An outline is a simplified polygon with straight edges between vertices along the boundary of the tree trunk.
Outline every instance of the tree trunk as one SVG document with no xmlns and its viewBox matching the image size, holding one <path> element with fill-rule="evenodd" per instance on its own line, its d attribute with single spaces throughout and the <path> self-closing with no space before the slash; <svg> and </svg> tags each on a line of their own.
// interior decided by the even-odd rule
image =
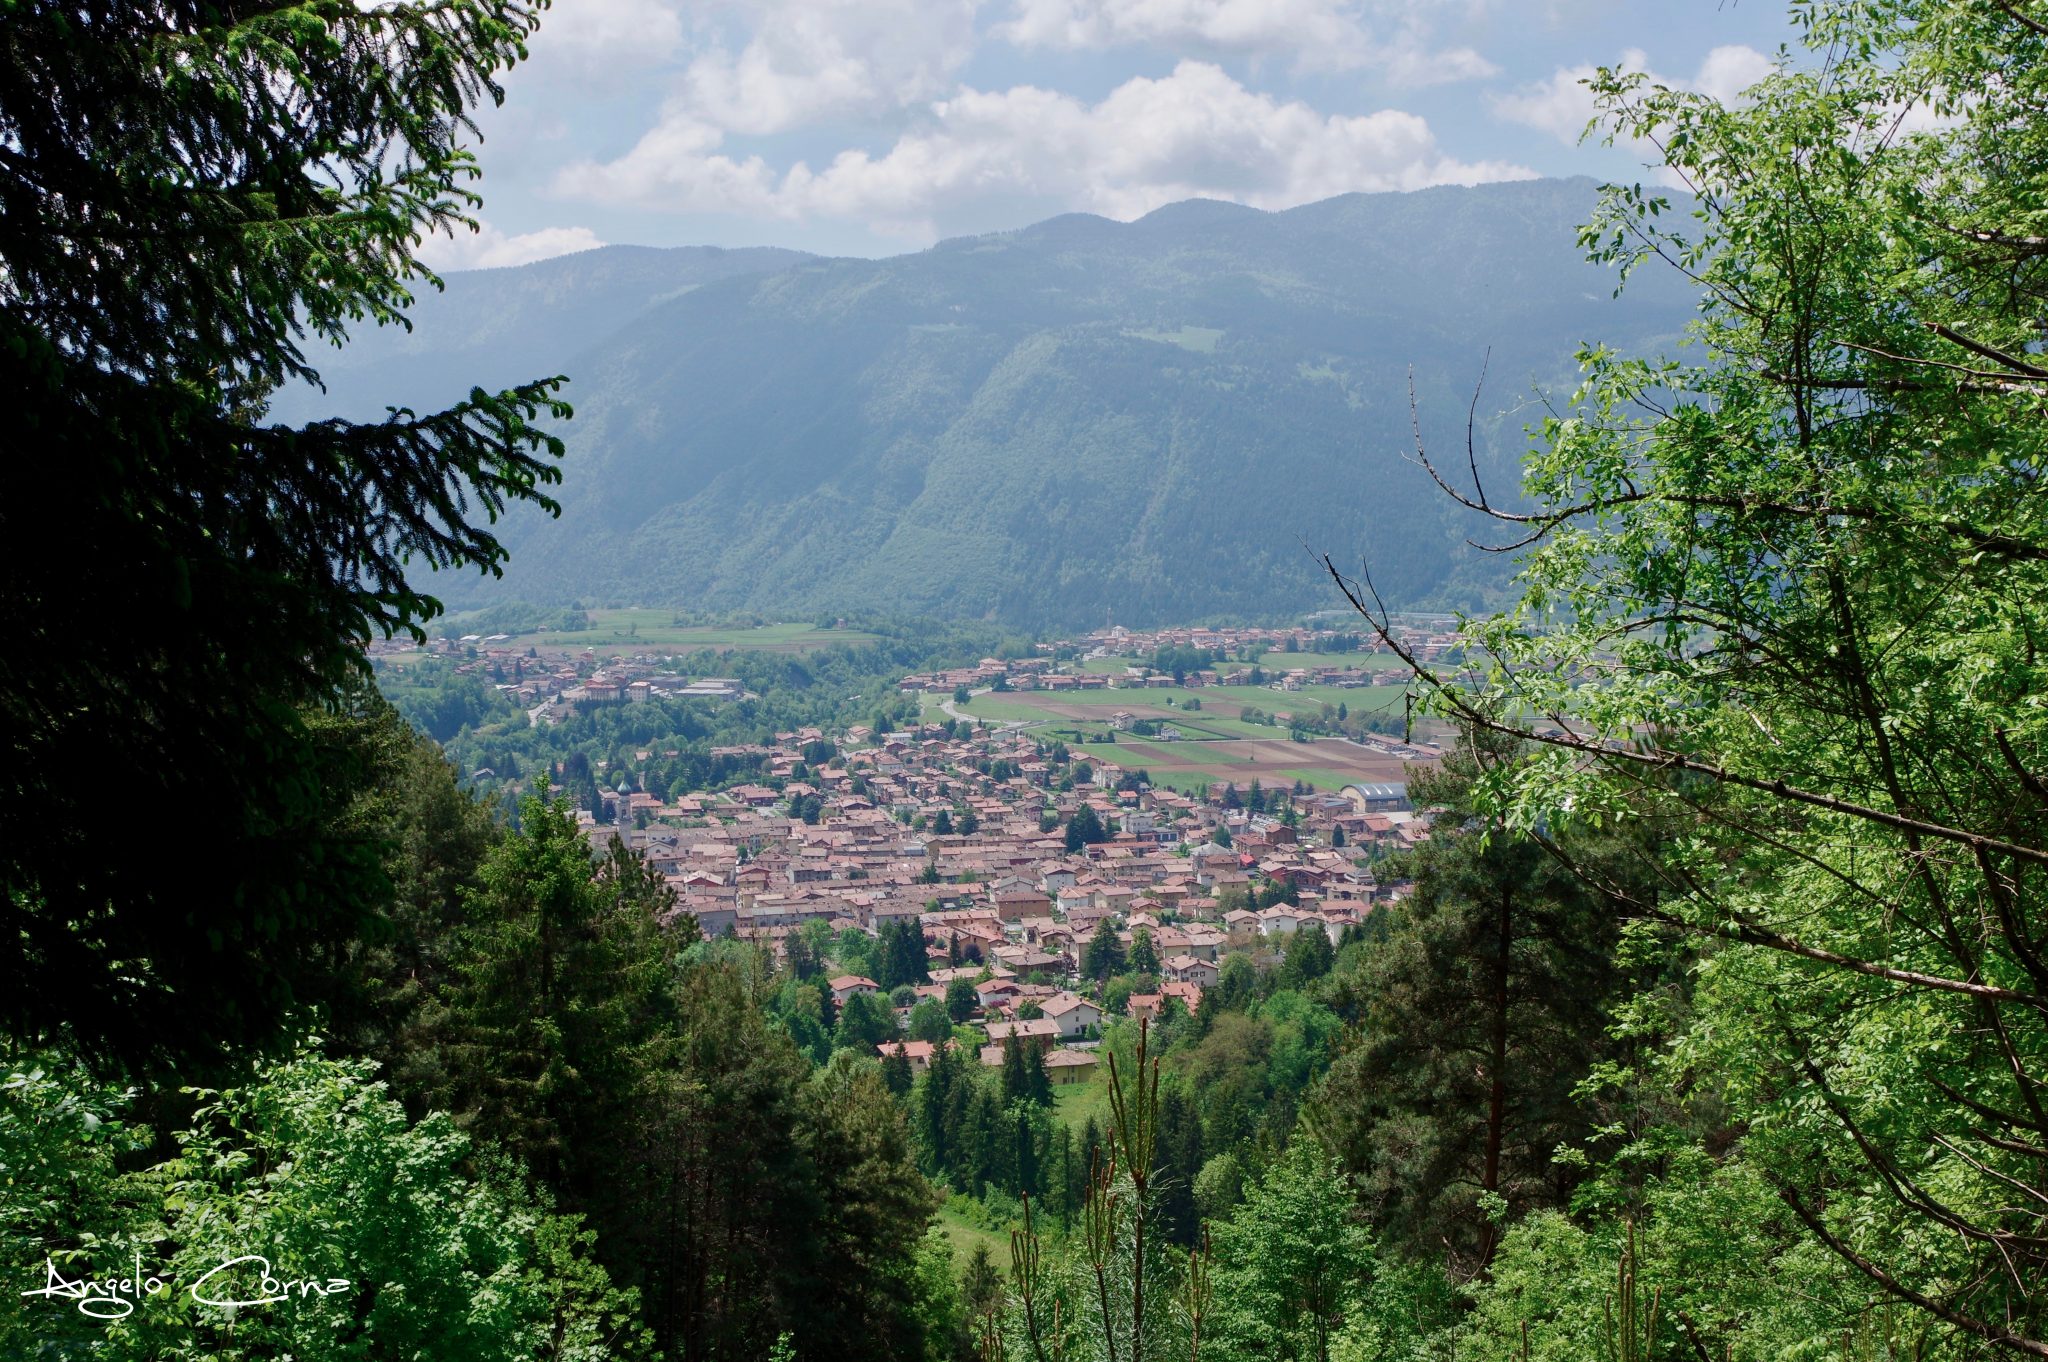
<svg viewBox="0 0 2048 1362">
<path fill-rule="evenodd" d="M 1489 1096 L 1482 1187 L 1487 1194 L 1499 1192 L 1501 1152 L 1504 1141 L 1509 1004 L 1509 980 L 1512 944 L 1512 893 L 1502 890 L 1496 915 L 1492 988 L 1490 1002 L 1490 1048 L 1488 1064 Z M 1485 1239 L 1484 1261 L 1490 1261 L 1497 1239 L 1490 1229 Z"/>
</svg>

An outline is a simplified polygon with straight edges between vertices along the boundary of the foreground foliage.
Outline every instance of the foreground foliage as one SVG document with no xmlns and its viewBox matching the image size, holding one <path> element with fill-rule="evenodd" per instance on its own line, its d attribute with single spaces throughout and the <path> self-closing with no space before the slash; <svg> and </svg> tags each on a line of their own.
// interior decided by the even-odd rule
<svg viewBox="0 0 2048 1362">
<path fill-rule="evenodd" d="M 0 397 L 28 448 L 0 514 L 0 705 L 8 748 L 0 820 L 46 829 L 0 850 L 0 1017 L 12 1034 L 44 1036 L 68 1022 L 75 1043 L 131 1063 L 204 1060 L 277 1038 L 292 1007 L 322 996 L 331 946 L 361 929 L 379 894 L 372 850 L 333 832 L 328 792 L 349 783 L 305 718 L 305 705 L 330 701 L 362 667 L 361 643 L 428 620 L 439 606 L 414 584 L 422 568 L 497 568 L 504 552 L 483 523 L 522 501 L 545 506 L 560 442 L 533 423 L 568 412 L 547 379 L 431 413 L 291 428 L 264 424 L 264 398 L 279 383 L 316 380 L 306 343 L 339 340 L 352 323 L 392 321 L 426 272 L 410 253 L 427 232 L 464 228 L 475 204 L 468 110 L 502 94 L 496 79 L 521 56 L 546 0 L 455 0 L 369 7 L 338 0 L 78 5 L 22 0 L 6 6 L 0 93 Z M 117 778 L 139 816 L 105 836 L 107 781 Z M 50 526 L 89 552 L 51 553 Z"/>
<path fill-rule="evenodd" d="M 2048 849 L 2048 698 L 2036 604 L 2048 582 L 2048 500 L 2042 493 L 2048 372 L 2038 364 L 2048 280 L 2041 205 L 2048 200 L 2048 23 L 2033 4 L 1834 0 L 1794 8 L 1822 65 L 1779 71 L 1734 108 L 1618 73 L 1594 82 L 1615 135 L 1652 141 L 1699 200 L 1690 218 L 1638 188 L 1610 192 L 1587 243 L 1627 267 L 1679 267 L 1706 295 L 1690 362 L 1590 353 L 1579 403 L 1546 424 L 1524 481 L 1532 512 L 1495 505 L 1479 485 L 1454 494 L 1489 511 L 1525 555 L 1520 609 L 1470 632 L 1492 663 L 1471 692 L 1439 687 L 1436 702 L 1471 725 L 1531 742 L 1490 765 L 1483 803 L 1617 902 L 1640 932 L 1699 945 L 1687 1001 L 1646 993 L 1621 1020 L 1650 1045 L 1643 1062 L 1597 1076 L 1625 1108 L 1603 1193 L 1608 1207 L 1656 1217 L 1658 1244 L 1697 1244 L 1689 1216 L 1738 1207 L 1774 1266 L 1809 1265 L 1823 1309 L 1806 1320 L 1857 1347 L 2048 1355 Z M 1783 1356 L 1788 1303 L 1746 1293 L 1756 1278 L 1727 1256 L 1730 1239 L 1709 1260 L 1732 1265 L 1679 1316 L 1705 1355 Z M 1573 1236 L 1549 1223 L 1528 1226 L 1515 1256 L 1556 1266 L 1520 1279 L 1525 1309 L 1567 1309 Z M 1637 860 L 1624 874 L 1575 852 L 1568 829 L 1626 830 Z"/>
<path fill-rule="evenodd" d="M 434 1357 L 483 1361 L 547 1356 L 582 1362 L 646 1355 L 633 1295 L 618 1291 L 590 1258 L 592 1236 L 574 1220 L 551 1213 L 501 1167 L 472 1171 L 473 1143 L 443 1114 L 412 1123 L 363 1062 L 301 1057 L 259 1070 L 246 1087 L 192 1093 L 197 1103 L 171 1157 L 128 1173 L 123 1156 L 149 1148 L 148 1129 L 127 1123 L 132 1097 L 97 1084 L 61 1055 L 26 1056 L 7 1078 L 0 1113 L 0 1164 L 7 1192 L 0 1219 L 0 1258 L 9 1282 L 160 1280 L 161 1287 L 88 1301 L 56 1294 L 23 1301 L 0 1321 L 0 1352 L 28 1358 L 56 1349 L 115 1359 Z M 319 1283 L 321 1291 L 265 1289 L 266 1271 L 279 1283 Z M 288 1298 L 229 1310 L 210 1302 L 255 1302 L 282 1293 Z M 323 1295 L 338 1280 L 351 1289 Z"/>
</svg>

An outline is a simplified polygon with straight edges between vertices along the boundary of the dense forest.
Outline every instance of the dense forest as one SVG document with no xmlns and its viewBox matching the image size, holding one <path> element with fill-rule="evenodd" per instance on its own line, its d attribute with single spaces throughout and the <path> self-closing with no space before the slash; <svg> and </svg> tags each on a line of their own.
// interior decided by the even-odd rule
<svg viewBox="0 0 2048 1362">
<path fill-rule="evenodd" d="M 924 977 L 919 929 L 804 937 L 782 956 L 699 932 L 662 877 L 620 847 L 594 854 L 553 767 L 444 676 L 378 693 L 363 647 L 436 617 L 426 570 L 498 569 L 497 514 L 551 511 L 565 406 L 555 378 L 371 422 L 270 423 L 266 395 L 316 374 L 305 348 L 398 312 L 426 276 L 415 235 L 474 211 L 464 121 L 545 30 L 538 2 L 65 5 L 26 0 L 7 9 L 0 82 L 0 395 L 41 446 L 0 508 L 0 693 L 10 758 L 0 814 L 0 1272 L 0 1355 L 59 1359 L 1315 1359 L 1954 1359 L 2048 1356 L 2048 677 L 2036 605 L 2048 587 L 2048 367 L 2048 11 L 2030 0 L 1816 0 L 1794 7 L 1807 46 L 1733 106 L 1621 72 L 1593 79 L 1608 134 L 1655 148 L 1687 196 L 1612 187 L 1582 235 L 1595 260 L 1680 273 L 1702 302 L 1682 358 L 1586 351 L 1581 389 L 1542 423 L 1512 504 L 1462 455 L 1422 454 L 1442 496 L 1497 527 L 1517 603 L 1465 627 L 1462 674 L 1410 664 L 1459 743 L 1412 787 L 1433 835 L 1386 866 L 1413 889 L 1334 943 L 1316 932 L 1229 954 L 1198 1007 L 1105 1022 L 1100 1100 L 1081 1112 L 1017 1046 L 996 1065 L 878 1058 L 896 1016 L 860 992 L 835 1007 L 828 971 L 859 967 L 892 991 Z M 691 765 L 719 735 L 843 713 L 894 720 L 882 668 L 985 641 L 939 628 L 873 652 L 748 659 L 755 709 L 638 707 L 555 737 L 588 760 L 671 728 L 673 792 L 730 775 Z M 1150 985 L 1151 940 L 1101 932 L 1083 952 L 1080 984 L 1105 1001 Z M 1330 562 L 1331 586 L 1398 652 L 1373 568 Z M 909 1009 L 909 1035 L 944 1042 L 972 1007 L 954 990 Z M 495 761 L 533 765 L 514 809 L 469 779 Z M 50 554 L 44 524 L 92 551 Z"/>
</svg>

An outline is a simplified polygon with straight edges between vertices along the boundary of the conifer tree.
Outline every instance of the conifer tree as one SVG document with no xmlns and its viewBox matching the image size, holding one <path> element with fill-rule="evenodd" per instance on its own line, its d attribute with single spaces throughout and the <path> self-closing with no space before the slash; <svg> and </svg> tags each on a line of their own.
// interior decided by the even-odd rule
<svg viewBox="0 0 2048 1362">
<path fill-rule="evenodd" d="M 1022 1043 L 1013 1037 L 1002 1042 L 1003 1060 L 1001 1075 L 1002 1099 L 1006 1106 L 1030 1101 L 1029 1086 L 1024 1063 L 1024 1050 L 1035 1047 Z"/>
<path fill-rule="evenodd" d="M 422 236 L 471 227 L 473 109 L 501 98 L 500 75 L 520 58 L 545 6 L 537 0 L 365 6 L 304 0 L 87 6 L 28 0 L 8 7 L 0 77 L 0 401 L 36 451 L 16 464 L 0 516 L 0 727 L 8 736 L 0 826 L 41 829 L 0 848 L 0 1025 L 23 1037 L 65 1026 L 76 1045 L 134 1063 L 205 1057 L 271 1039 L 288 1016 L 329 997 L 338 944 L 370 929 L 388 892 L 377 844 L 338 822 L 358 772 L 307 715 L 345 700 L 371 639 L 422 628 L 440 609 L 416 578 L 432 567 L 497 570 L 505 551 L 482 525 L 520 502 L 548 509 L 560 442 L 535 422 L 568 415 L 553 378 L 470 398 L 447 411 L 292 428 L 265 423 L 265 396 L 279 385 L 317 377 L 307 351 L 358 324 L 391 322 L 430 275 L 413 254 Z M 119 770 L 127 797 L 150 813 L 101 838 L 104 773 Z M 53 555 L 42 548 L 51 525 L 90 553 Z M 118 621 L 118 628 L 78 630 L 78 619 Z"/>
<path fill-rule="evenodd" d="M 882 1080 L 892 1095 L 900 1099 L 908 1097 L 913 1087 L 914 1075 L 907 1057 L 900 1046 L 891 1050 L 882 1058 Z"/>
<path fill-rule="evenodd" d="M 426 1101 L 474 1116 L 476 1131 L 520 1158 L 538 1176 L 567 1184 L 589 1180 L 577 1151 L 623 1102 L 636 1079 L 633 1054 L 673 1016 L 668 987 L 679 940 L 657 922 L 673 898 L 660 877 L 618 846 L 602 865 L 595 863 L 567 808 L 543 786 L 522 803 L 522 829 L 492 849 L 464 906 L 470 921 L 457 946 L 442 1031 L 448 1054 L 445 1090 L 425 1094 Z"/>
<path fill-rule="evenodd" d="M 1319 918 L 1302 923 L 1289 937 L 1283 952 L 1283 960 L 1280 972 L 1282 986 L 1299 989 L 1326 975 L 1334 964 L 1335 953 L 1326 930 Z"/>
<path fill-rule="evenodd" d="M 1025 1059 L 1026 1096 L 1029 1101 L 1042 1108 L 1050 1108 L 1053 1103 L 1051 1084 L 1046 1066 L 1046 1053 L 1043 1048 L 1034 1045 L 1027 1048 Z"/>
<path fill-rule="evenodd" d="M 1065 834 L 1065 848 L 1071 852 L 1082 850 L 1086 846 L 1107 841 L 1109 836 L 1093 806 L 1084 803 L 1067 822 Z"/>
<path fill-rule="evenodd" d="M 1082 967 L 1084 975 L 1100 983 L 1124 971 L 1125 963 L 1124 948 L 1109 918 L 1105 917 L 1098 922 L 1096 930 L 1084 951 Z"/>
<path fill-rule="evenodd" d="M 1499 754 L 1503 739 L 1470 738 L 1448 755 L 1440 772 L 1416 780 L 1417 797 L 1446 811 L 1409 866 L 1417 887 L 1385 939 L 1362 958 L 1362 992 L 1369 1000 L 1360 1039 L 1332 1067 L 1318 1101 L 1318 1126 L 1360 1182 L 1370 1216 L 1388 1238 L 1415 1254 L 1447 1250 L 1454 1271 L 1482 1268 L 1498 1245 L 1499 1225 L 1480 1198 L 1497 1195 L 1516 1211 L 1563 1204 L 1574 1175 L 1552 1157 L 1558 1146 L 1588 1132 L 1591 1116 L 1574 1102 L 1573 1091 L 1598 1057 L 1622 977 L 1610 957 L 1617 936 L 1613 907 L 1538 846 L 1474 815 L 1472 797 L 1483 753 Z"/>
<path fill-rule="evenodd" d="M 1141 927 L 1133 930 L 1129 953 L 1128 968 L 1131 972 L 1143 975 L 1157 975 L 1160 971 L 1160 961 L 1149 929 Z"/>
<path fill-rule="evenodd" d="M 1197 1243 L 1201 1216 L 1195 1197 L 1195 1182 L 1203 1166 L 1203 1134 L 1200 1113 L 1178 1083 L 1167 1087 L 1160 1099 L 1158 1150 L 1159 1217 L 1162 1235 L 1185 1248 Z"/>
</svg>

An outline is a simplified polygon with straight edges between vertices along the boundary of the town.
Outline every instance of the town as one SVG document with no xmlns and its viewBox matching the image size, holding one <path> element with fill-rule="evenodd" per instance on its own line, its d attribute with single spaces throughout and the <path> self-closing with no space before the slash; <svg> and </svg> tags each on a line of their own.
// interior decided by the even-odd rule
<svg viewBox="0 0 2048 1362">
<path fill-rule="evenodd" d="M 750 775 L 721 789 L 651 790 L 630 779 L 607 780 L 575 814 L 595 850 L 617 838 L 660 873 L 703 935 L 752 941 L 778 962 L 822 969 L 835 1007 L 860 994 L 883 997 L 894 1017 L 885 1046 L 919 1072 L 951 1031 L 911 1039 L 911 1013 L 928 999 L 975 1028 L 982 1063 L 1000 1065 L 1009 1042 L 1041 1050 L 1053 1082 L 1083 1081 L 1094 1066 L 1093 1045 L 1106 1019 L 1198 1008 L 1232 952 L 1268 964 L 1299 931 L 1337 940 L 1407 888 L 1379 873 L 1383 858 L 1427 836 L 1428 817 L 1410 807 L 1407 772 L 1438 760 L 1440 745 L 1332 721 L 1406 691 L 1412 675 L 1394 654 L 1362 652 L 1359 636 L 1303 627 L 1130 629 L 1117 627 L 1034 644 L 1029 654 L 902 674 L 892 689 L 919 717 L 892 732 L 871 723 L 786 729 L 764 742 L 711 747 L 713 764 Z M 755 698 L 737 678 L 687 675 L 655 647 L 540 646 L 501 634 L 437 639 L 429 650 L 496 689 L 542 728 L 605 708 L 691 698 L 720 702 Z M 924 969 L 863 972 L 885 931 L 917 931 Z M 1403 622 L 1394 639 L 1411 658 L 1437 663 L 1454 641 L 1438 621 Z M 655 745 L 625 754 L 636 768 L 677 754 Z M 1123 964 L 1114 983 L 1099 966 L 1106 956 Z"/>
<path fill-rule="evenodd" d="M 1033 1048 L 1055 1083 L 1083 1081 L 1096 1063 L 1091 1048 L 1107 1018 L 1198 1009 L 1232 953 L 1270 960 L 1298 933 L 1320 933 L 1333 944 L 1408 887 L 1376 873 L 1381 858 L 1427 837 L 1428 817 L 1410 807 L 1406 771 L 1437 759 L 1435 747 L 1385 739 L 1356 745 L 1380 776 L 1321 791 L 1304 782 L 1214 781 L 1193 792 L 1157 786 L 1107 748 L 1049 744 L 1026 727 L 944 718 L 885 734 L 860 724 L 836 734 L 814 726 L 775 734 L 772 742 L 710 752 L 763 773 L 760 780 L 664 798 L 646 790 L 619 790 L 576 816 L 594 848 L 618 838 L 662 875 L 702 934 L 749 940 L 782 964 L 824 967 L 835 1007 L 861 995 L 882 997 L 895 1015 L 881 1048 L 920 1072 L 951 1033 L 904 1040 L 913 1012 L 928 1000 L 979 1029 L 981 1063 L 997 1067 L 1013 1042 Z M 1134 689 L 1150 676 L 1143 667 L 1108 675 L 1044 656 L 904 677 L 904 693 L 1025 691 L 1066 681 L 1097 689 Z M 1259 652 L 1317 640 L 1261 630 L 1214 638 L 1179 633 L 1113 641 L 1129 651 L 1185 646 Z M 923 968 L 865 971 L 847 966 L 883 955 L 872 943 L 914 930 Z M 578 677 L 554 703 L 607 703 L 622 683 Z M 1301 668 L 1319 683 L 1340 685 L 1357 668 Z M 1104 645 L 1049 647 L 1091 661 Z M 1124 987 L 1108 987 L 1110 960 Z"/>
</svg>

